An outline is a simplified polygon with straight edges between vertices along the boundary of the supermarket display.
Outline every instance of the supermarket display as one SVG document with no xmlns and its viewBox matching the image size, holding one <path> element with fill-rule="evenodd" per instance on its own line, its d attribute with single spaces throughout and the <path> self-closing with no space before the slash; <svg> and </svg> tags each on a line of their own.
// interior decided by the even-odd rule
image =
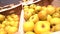
<svg viewBox="0 0 60 34">
<path fill-rule="evenodd" d="M 14 4 L 10 4 L 8 5 L 7 5 L 3 7 L 2 8 L 0 11 L 0 34 L 17 34 L 19 31 L 20 20 L 20 16 L 22 8 L 22 5 L 20 4 L 14 6 Z M 10 8 L 10 6 L 11 6 L 11 7 Z M 20 7 L 20 8 L 19 9 L 19 7 Z"/>
<path fill-rule="evenodd" d="M 23 32 L 26 33 L 30 34 L 28 33 L 33 32 L 32 34 L 35 34 L 33 33 L 38 34 L 52 34 L 50 33 L 60 31 L 60 7 L 55 7 L 51 5 L 46 6 L 48 7 L 44 6 L 41 6 L 33 4 L 29 5 L 30 6 L 26 5 L 24 7 L 24 20 L 25 20 L 22 27 L 23 28 Z"/>
<path fill-rule="evenodd" d="M 0 0 L 0 34 L 60 34 L 60 3 L 59 5 L 60 1 L 60 0 Z"/>
</svg>

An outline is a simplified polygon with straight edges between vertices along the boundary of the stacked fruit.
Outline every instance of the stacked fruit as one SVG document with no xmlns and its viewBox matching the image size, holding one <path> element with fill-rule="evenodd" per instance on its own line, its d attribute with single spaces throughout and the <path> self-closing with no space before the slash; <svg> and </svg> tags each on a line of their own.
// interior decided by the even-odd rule
<svg viewBox="0 0 60 34">
<path fill-rule="evenodd" d="M 27 6 L 24 6 L 24 15 L 25 23 L 23 25 L 23 29 L 25 33 L 26 34 L 51 34 L 51 32 L 53 32 L 60 31 L 60 7 L 56 7 L 58 8 L 51 6 L 53 5 L 48 5 L 47 7 L 43 6 L 38 6 L 34 4 L 33 4 L 29 6 L 25 5 Z"/>
<path fill-rule="evenodd" d="M 0 15 L 0 34 L 13 34 L 18 31 L 18 19 L 19 21 L 18 15 L 14 14 L 8 15 L 9 16 L 5 16 L 1 14 Z"/>
</svg>

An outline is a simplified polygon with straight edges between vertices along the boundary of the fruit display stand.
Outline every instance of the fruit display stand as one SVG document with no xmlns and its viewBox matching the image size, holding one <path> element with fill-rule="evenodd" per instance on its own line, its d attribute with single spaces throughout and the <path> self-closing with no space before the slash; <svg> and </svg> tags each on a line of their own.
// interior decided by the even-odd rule
<svg viewBox="0 0 60 34">
<path fill-rule="evenodd" d="M 21 11 L 22 11 L 22 4 L 21 4 L 22 0 L 7 0 L 5 1 L 5 0 L 0 0 L 0 18 L 2 19 L 0 21 L 4 18 L 3 24 L 5 22 L 5 24 L 2 25 L 1 22 L 0 22 L 0 25 L 1 27 L 0 27 L 0 34 L 20 34 L 20 29 L 19 29 L 19 26 L 20 26 L 20 15 L 21 15 Z M 8 33 L 8 31 L 7 30 L 9 30 L 10 31 L 10 33 Z M 9 22 L 10 25 L 7 24 Z M 7 25 L 7 26 L 4 26 L 4 25 Z M 14 17 L 14 19 L 12 17 Z M 14 20 L 16 20 L 15 22 Z M 4 28 L 1 28 L 4 27 Z M 7 26 L 9 26 L 7 27 Z M 10 21 L 10 22 L 9 22 Z M 15 25 L 14 25 L 15 24 Z M 13 25 L 13 26 L 12 25 Z M 14 32 L 14 33 L 13 33 Z"/>
<path fill-rule="evenodd" d="M 24 34 L 23 25 L 25 21 L 24 16 L 24 8 L 21 13 L 21 16 L 20 23 L 21 21 L 20 26 L 20 34 Z M 39 1 L 35 3 L 35 2 L 32 3 L 33 5 L 34 4 L 42 6 L 47 6 L 51 4 L 52 3 L 48 4 L 44 4 L 44 2 L 43 1 Z M 60 31 L 56 31 L 58 32 L 51 32 L 51 34 L 60 34 Z M 32 4 L 30 2 L 30 4 L 27 4 L 28 6 Z M 28 23 L 28 25 L 29 25 L 29 24 Z"/>
<path fill-rule="evenodd" d="M 23 25 L 25 21 L 24 18 L 24 11 L 22 9 L 20 20 L 20 24 L 19 31 L 20 29 L 20 34 L 24 34 Z M 50 34 L 60 34 L 60 31 L 56 31 L 58 32 L 53 32 Z"/>
<path fill-rule="evenodd" d="M 8 22 L 5 23 L 4 25 L 7 25 L 7 26 L 5 26 L 4 28 L 1 27 L 2 28 L 2 31 L 0 30 L 0 32 L 1 34 L 20 34 L 19 26 L 20 26 L 20 15 L 21 15 L 21 11 L 22 11 L 22 4 L 18 4 L 12 7 L 0 10 L 0 18 L 2 19 L 0 21 L 3 19 L 4 16 L 4 20 L 3 20 L 3 23 L 4 21 L 10 21 L 9 23 L 11 23 L 11 25 L 9 25 L 7 24 Z M 12 30 L 10 30 L 10 33 L 7 32 L 7 30 L 11 29 L 9 27 L 13 27 L 13 28 L 11 28 Z M 16 26 L 12 26 L 14 23 Z M 9 28 L 7 30 L 5 30 L 5 28 Z M 11 17 L 14 17 L 14 19 L 13 18 L 11 19 Z M 14 20 L 17 19 L 16 22 Z M 17 29 L 14 29 L 16 27 Z M 3 32 L 6 31 L 6 33 Z M 10 21 L 10 19 L 12 20 Z M 16 31 L 14 32 L 14 30 Z M 7 27 L 7 26 L 9 26 Z M 15 16 L 14 15 L 15 15 Z M 6 20 L 7 19 L 7 20 Z M 8 20 L 9 19 L 9 20 Z M 4 31 L 3 31 L 4 30 Z M 11 33 L 12 32 L 12 33 Z M 13 33 L 14 32 L 14 33 Z"/>
</svg>

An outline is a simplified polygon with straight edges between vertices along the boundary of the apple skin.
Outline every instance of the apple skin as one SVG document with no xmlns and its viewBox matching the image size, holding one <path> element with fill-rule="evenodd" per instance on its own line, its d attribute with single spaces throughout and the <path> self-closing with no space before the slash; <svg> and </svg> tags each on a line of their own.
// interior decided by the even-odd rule
<svg viewBox="0 0 60 34">
<path fill-rule="evenodd" d="M 29 21 L 33 21 L 35 23 L 39 21 L 39 19 L 37 14 L 34 15 L 29 18 Z"/>
<path fill-rule="evenodd" d="M 27 20 L 32 16 L 32 13 L 28 11 L 26 12 L 24 12 L 24 19 Z"/>
<path fill-rule="evenodd" d="M 24 32 L 27 32 L 35 30 L 34 29 L 34 23 L 32 21 L 28 21 L 23 24 L 23 28 Z"/>
<path fill-rule="evenodd" d="M 54 13 L 52 16 L 54 19 L 55 17 L 58 18 L 60 17 L 60 14 L 59 13 Z"/>
<path fill-rule="evenodd" d="M 33 15 L 35 14 L 34 9 L 30 9 L 32 8 L 28 9 L 28 11 L 24 12 L 24 19 L 27 20 Z"/>
<path fill-rule="evenodd" d="M 27 12 L 29 9 L 30 8 L 26 8 L 25 7 L 24 12 Z"/>
<path fill-rule="evenodd" d="M 35 9 L 35 13 L 36 13 L 40 12 L 42 8 L 40 7 L 42 6 L 36 6 Z"/>
<path fill-rule="evenodd" d="M 28 7 L 34 9 L 35 9 L 36 5 L 34 4 L 32 4 Z"/>
<path fill-rule="evenodd" d="M 2 27 L 0 30 L 0 34 L 7 34 L 7 33 Z"/>
<path fill-rule="evenodd" d="M 34 16 L 35 13 L 35 10 L 31 8 L 27 11 L 31 12 Z"/>
<path fill-rule="evenodd" d="M 41 10 L 41 6 L 37 6 L 36 5 L 35 10 Z"/>
<path fill-rule="evenodd" d="M 1 14 L 0 15 L 0 21 L 4 21 L 5 20 L 5 16 Z"/>
<path fill-rule="evenodd" d="M 58 25 L 53 26 L 55 25 L 52 26 L 51 31 L 52 32 L 60 31 L 60 24 L 56 24 Z"/>
<path fill-rule="evenodd" d="M 46 32 L 48 32 L 50 29 L 50 23 L 47 21 L 39 21 L 35 24 L 34 31 L 35 33 L 40 34 Z"/>
<path fill-rule="evenodd" d="M 47 8 L 47 13 L 51 15 L 55 12 L 55 7 L 54 7 L 50 5 L 48 5 Z"/>
<path fill-rule="evenodd" d="M 60 7 L 57 7 L 56 10 L 56 12 L 60 13 Z"/>
<path fill-rule="evenodd" d="M 60 24 L 60 18 L 53 18 L 50 20 L 50 24 L 56 24 L 54 25 Z"/>
<path fill-rule="evenodd" d="M 52 16 L 51 15 L 47 15 L 47 21 L 49 21 L 49 23 L 52 18 Z"/>
<path fill-rule="evenodd" d="M 50 21 L 50 25 L 52 26 L 51 31 L 53 32 L 58 31 L 59 27 L 58 23 L 59 25 L 60 23 L 60 18 L 52 18 Z"/>
<path fill-rule="evenodd" d="M 41 20 L 45 20 L 47 16 L 47 12 L 43 10 L 44 11 L 40 11 L 38 14 L 39 19 Z"/>
<path fill-rule="evenodd" d="M 47 7 L 44 6 L 43 5 L 41 10 L 47 11 Z"/>
</svg>

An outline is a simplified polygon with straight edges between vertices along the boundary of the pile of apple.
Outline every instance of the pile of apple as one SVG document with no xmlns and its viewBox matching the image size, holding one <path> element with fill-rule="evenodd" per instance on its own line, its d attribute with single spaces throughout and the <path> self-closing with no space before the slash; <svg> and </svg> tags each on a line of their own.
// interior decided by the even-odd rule
<svg viewBox="0 0 60 34">
<path fill-rule="evenodd" d="M 12 14 L 7 16 L 0 14 L 0 34 L 13 34 L 18 31 L 18 19 L 19 21 L 18 15 L 14 14 Z"/>
<path fill-rule="evenodd" d="M 60 7 L 54 7 L 51 5 L 46 6 L 48 7 L 44 6 L 38 6 L 34 4 L 32 4 L 29 6 L 25 5 L 24 8 L 24 17 L 25 21 L 23 25 L 24 34 L 51 34 L 51 32 L 53 32 L 60 31 Z"/>
</svg>

